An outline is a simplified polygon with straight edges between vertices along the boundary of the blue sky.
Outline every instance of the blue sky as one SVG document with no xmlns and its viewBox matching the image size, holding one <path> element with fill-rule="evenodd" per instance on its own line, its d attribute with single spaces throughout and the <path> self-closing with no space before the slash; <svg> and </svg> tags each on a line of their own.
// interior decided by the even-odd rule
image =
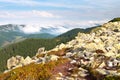
<svg viewBox="0 0 120 80">
<path fill-rule="evenodd" d="M 0 24 L 7 24 L 11 23 L 12 24 L 33 24 L 50 25 L 57 25 L 57 24 L 61 25 L 65 25 L 82 26 L 88 26 L 93 24 L 97 24 L 105 22 L 115 17 L 119 17 L 120 15 L 120 9 L 119 11 L 120 4 L 120 0 L 0 0 Z"/>
</svg>

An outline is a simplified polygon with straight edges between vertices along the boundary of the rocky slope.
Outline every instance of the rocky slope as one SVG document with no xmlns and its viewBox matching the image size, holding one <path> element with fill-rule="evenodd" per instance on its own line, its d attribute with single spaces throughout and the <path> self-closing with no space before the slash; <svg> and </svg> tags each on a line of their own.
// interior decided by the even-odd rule
<svg viewBox="0 0 120 80">
<path fill-rule="evenodd" d="M 25 59 L 21 56 L 13 56 L 12 58 L 8 59 L 7 64 L 8 70 L 7 70 L 2 74 L 0 76 L 0 80 L 46 80 L 120 80 L 120 22 L 110 22 L 102 25 L 102 27 L 95 28 L 90 34 L 80 33 L 79 32 L 77 37 L 76 35 L 76 38 L 66 44 L 63 44 L 63 43 L 57 46 L 53 49 L 48 51 L 44 51 L 44 48 L 40 48 L 36 54 L 36 55 L 31 58 L 30 57 L 26 57 Z"/>
</svg>

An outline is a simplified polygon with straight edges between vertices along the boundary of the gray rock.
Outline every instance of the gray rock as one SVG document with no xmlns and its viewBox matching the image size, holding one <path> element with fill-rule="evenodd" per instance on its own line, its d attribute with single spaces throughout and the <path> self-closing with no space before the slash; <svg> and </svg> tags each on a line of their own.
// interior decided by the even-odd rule
<svg viewBox="0 0 120 80">
<path fill-rule="evenodd" d="M 110 74 L 107 70 L 103 69 L 96 69 L 97 72 L 99 72 L 99 74 L 106 75 Z"/>
<path fill-rule="evenodd" d="M 7 67 L 8 69 L 12 69 L 12 68 L 17 66 L 17 65 L 21 66 L 23 64 L 21 64 L 24 60 L 25 59 L 21 56 L 16 55 L 18 56 L 14 57 L 12 57 L 7 60 Z"/>
<path fill-rule="evenodd" d="M 32 63 L 34 61 L 28 56 L 27 56 L 22 63 L 24 64 L 22 65 L 26 65 Z"/>
</svg>

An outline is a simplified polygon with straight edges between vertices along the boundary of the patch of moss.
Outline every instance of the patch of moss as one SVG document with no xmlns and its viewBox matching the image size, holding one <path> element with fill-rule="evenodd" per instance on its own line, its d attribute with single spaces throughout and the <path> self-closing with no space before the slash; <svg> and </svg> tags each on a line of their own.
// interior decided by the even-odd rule
<svg viewBox="0 0 120 80">
<path fill-rule="evenodd" d="M 5 74 L 1 74 L 0 76 L 0 80 L 47 80 L 53 75 L 52 72 L 53 69 L 61 64 L 63 64 L 69 60 L 67 59 L 60 58 L 59 60 L 55 61 L 51 61 L 44 64 L 38 64 L 32 63 L 23 67 L 17 68 Z"/>
</svg>

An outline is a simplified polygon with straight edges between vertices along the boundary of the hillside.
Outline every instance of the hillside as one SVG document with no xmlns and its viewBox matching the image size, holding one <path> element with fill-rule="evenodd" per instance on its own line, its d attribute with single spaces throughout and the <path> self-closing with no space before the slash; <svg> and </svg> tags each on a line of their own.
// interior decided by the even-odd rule
<svg viewBox="0 0 120 80">
<path fill-rule="evenodd" d="M 46 30 L 47 33 L 45 33 L 45 30 L 45 29 L 42 29 L 43 30 L 36 33 L 26 33 L 22 30 L 26 29 L 27 25 L 19 25 L 11 24 L 7 24 L 5 25 L 0 25 L 0 47 L 3 47 L 12 43 L 21 41 L 22 40 L 29 38 L 45 38 L 43 39 L 53 38 L 56 36 L 52 34 L 50 34 L 49 31 L 49 29 L 46 29 Z"/>
<path fill-rule="evenodd" d="M 14 55 L 10 58 L 7 61 L 7 68 L 9 69 L 4 72 L 6 73 L 1 74 L 0 77 L 1 80 L 22 80 L 20 79 L 27 80 L 73 80 L 120 80 L 120 37 L 119 39 L 120 33 L 120 22 L 110 22 L 103 24 L 101 27 L 93 29 L 89 34 L 79 32 L 77 36 L 73 39 L 65 44 L 61 43 L 63 44 L 58 45 L 54 48 L 50 50 L 44 50 L 44 48 L 39 48 L 37 53 L 32 57 L 31 58 L 27 56 L 27 57 L 18 56 Z"/>
<path fill-rule="evenodd" d="M 35 34 L 27 34 L 16 32 L 11 32 L 13 31 L 9 32 L 0 32 L 0 39 L 1 37 L 0 42 L 0 47 L 3 47 L 7 45 L 6 43 L 8 43 L 8 45 L 13 43 L 18 42 L 22 40 L 24 40 L 30 38 L 44 38 L 45 39 L 54 38 L 55 36 L 47 33 L 43 33 L 37 34 L 39 33 Z"/>
<path fill-rule="evenodd" d="M 87 33 L 87 31 L 89 32 L 91 30 L 95 28 L 96 27 L 92 27 L 92 28 L 85 29 L 85 30 L 77 28 L 78 29 L 74 29 L 67 32 L 55 38 L 51 39 L 27 39 L 23 41 L 13 44 L 10 45 L 5 47 L 6 48 L 1 49 L 0 52 L 0 56 L 4 56 L 1 58 L 0 59 L 1 60 L 0 65 L 4 66 L 2 67 L 0 67 L 0 71 L 4 71 L 6 68 L 6 63 L 7 59 L 11 57 L 11 56 L 18 55 L 25 56 L 23 57 L 30 56 L 30 57 L 34 56 L 37 51 L 37 49 L 41 47 L 45 47 L 46 50 L 49 50 L 55 47 L 55 46 L 60 44 L 61 43 L 65 43 L 73 39 L 74 39 L 78 32 L 83 32 Z M 32 37 L 34 37 L 33 35 Z"/>
<path fill-rule="evenodd" d="M 67 39 L 65 40 L 69 41 L 75 38 L 76 35 L 77 37 L 78 32 L 85 33 L 90 33 L 91 31 L 92 30 L 96 28 L 97 28 L 102 26 L 94 26 L 96 27 L 86 28 L 87 29 L 76 28 L 69 31 L 58 36 L 55 38 L 60 38 L 58 39 L 62 38 Z"/>
</svg>

